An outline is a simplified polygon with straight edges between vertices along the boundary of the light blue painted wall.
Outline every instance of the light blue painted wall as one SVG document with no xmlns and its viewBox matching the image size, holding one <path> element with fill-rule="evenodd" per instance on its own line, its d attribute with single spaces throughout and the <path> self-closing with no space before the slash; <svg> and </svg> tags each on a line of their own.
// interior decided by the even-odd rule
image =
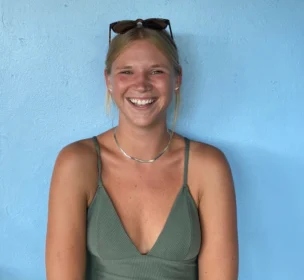
<svg viewBox="0 0 304 280">
<path fill-rule="evenodd" d="M 303 181 L 304 161 L 304 0 L 187 0 L 120 1 L 102 0 L 0 0 L 0 280 L 45 280 L 44 249 L 46 228 L 48 191 L 52 168 L 58 152 L 64 145 L 81 138 L 89 137 L 111 127 L 112 119 L 105 117 L 104 106 L 105 85 L 103 79 L 104 59 L 108 42 L 108 24 L 114 20 L 154 17 L 165 17 L 171 19 L 173 31 L 180 49 L 181 61 L 184 68 L 184 79 L 182 105 L 178 126 L 178 131 L 194 139 L 208 142 L 221 148 L 226 154 L 232 168 L 236 187 L 238 210 L 240 253 L 240 280 L 303 280 L 304 241 L 304 185 Z"/>
</svg>

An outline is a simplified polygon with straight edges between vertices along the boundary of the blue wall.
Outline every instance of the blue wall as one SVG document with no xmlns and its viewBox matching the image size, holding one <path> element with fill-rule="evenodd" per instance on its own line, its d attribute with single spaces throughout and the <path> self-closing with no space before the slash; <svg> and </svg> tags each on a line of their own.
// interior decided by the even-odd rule
<svg viewBox="0 0 304 280">
<path fill-rule="evenodd" d="M 108 24 L 114 20 L 154 17 L 163 17 L 171 19 L 173 31 L 180 49 L 181 61 L 184 68 L 184 78 L 182 104 L 177 130 L 189 137 L 216 145 L 225 152 L 231 165 L 235 181 L 238 209 L 240 256 L 240 280 L 303 280 L 304 240 L 304 185 L 303 181 L 304 159 L 304 1 L 300 0 L 191 0 L 115 1 L 101 0 L 0 0 L 0 280 L 45 280 L 44 253 L 47 213 L 48 190 L 53 165 L 58 152 L 64 145 L 78 139 L 92 136 L 111 127 L 116 122 L 105 116 L 104 103 L 105 87 L 103 79 L 104 59 L 108 43 Z"/>
</svg>

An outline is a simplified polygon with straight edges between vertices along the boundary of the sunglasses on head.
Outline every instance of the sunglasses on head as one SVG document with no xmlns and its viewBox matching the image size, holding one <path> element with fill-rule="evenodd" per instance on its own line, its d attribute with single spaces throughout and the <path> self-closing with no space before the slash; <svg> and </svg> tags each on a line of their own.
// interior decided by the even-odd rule
<svg viewBox="0 0 304 280">
<path fill-rule="evenodd" d="M 111 41 L 111 30 L 116 33 L 119 34 L 123 34 L 136 27 L 140 27 L 149 28 L 155 30 L 164 30 L 169 26 L 170 31 L 170 35 L 173 41 L 173 36 L 171 27 L 170 22 L 168 19 L 156 18 L 151 18 L 144 20 L 140 19 L 134 20 L 124 20 L 111 23 L 109 27 L 109 44 Z"/>
</svg>

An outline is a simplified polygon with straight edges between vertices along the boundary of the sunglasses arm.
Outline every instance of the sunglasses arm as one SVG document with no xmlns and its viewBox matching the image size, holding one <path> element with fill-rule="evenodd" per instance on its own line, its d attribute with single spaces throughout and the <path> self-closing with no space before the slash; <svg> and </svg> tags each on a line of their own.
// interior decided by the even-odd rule
<svg viewBox="0 0 304 280">
<path fill-rule="evenodd" d="M 111 42 L 111 23 L 109 26 L 109 45 Z"/>
<path fill-rule="evenodd" d="M 172 31 L 170 21 L 169 24 L 169 28 L 172 40 L 174 40 L 173 33 Z"/>
</svg>

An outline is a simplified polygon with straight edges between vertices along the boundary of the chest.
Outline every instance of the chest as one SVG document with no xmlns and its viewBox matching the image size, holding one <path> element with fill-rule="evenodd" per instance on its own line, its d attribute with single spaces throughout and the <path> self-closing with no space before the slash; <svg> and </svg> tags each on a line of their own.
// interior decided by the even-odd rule
<svg viewBox="0 0 304 280">
<path fill-rule="evenodd" d="M 199 216 L 195 202 L 192 198 L 190 191 L 187 185 L 183 185 L 178 191 L 171 203 L 170 207 L 162 207 L 163 200 L 155 201 L 154 205 L 148 202 L 146 207 L 143 202 L 130 203 L 130 209 L 124 209 L 119 206 L 129 204 L 119 201 L 113 202 L 117 197 L 116 195 L 113 200 L 107 190 L 104 186 L 98 188 L 95 199 L 88 212 L 87 233 L 87 244 L 89 252 L 98 258 L 106 260 L 119 260 L 137 257 L 152 256 L 170 260 L 190 260 L 197 256 L 200 246 L 201 241 Z M 133 208 L 134 204 L 141 205 Z"/>
<path fill-rule="evenodd" d="M 120 219 L 121 225 L 136 247 L 141 253 L 146 253 L 153 247 L 165 226 L 177 198 L 180 194 L 183 184 L 183 166 L 181 162 L 177 162 L 174 166 L 164 166 L 160 168 L 140 169 L 133 166 L 114 166 L 108 165 L 102 172 L 102 179 L 105 190 L 117 214 Z"/>
</svg>

